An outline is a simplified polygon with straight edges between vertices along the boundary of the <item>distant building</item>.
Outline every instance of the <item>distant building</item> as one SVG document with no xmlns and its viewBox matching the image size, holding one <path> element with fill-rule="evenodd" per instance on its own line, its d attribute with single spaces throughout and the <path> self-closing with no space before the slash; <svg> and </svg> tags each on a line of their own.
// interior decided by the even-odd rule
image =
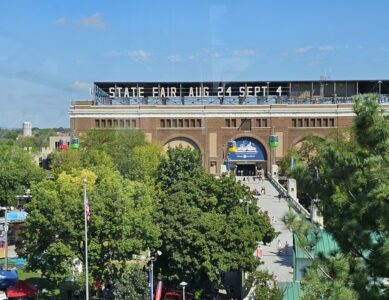
<svg viewBox="0 0 389 300">
<path fill-rule="evenodd" d="M 24 122 L 23 125 L 23 136 L 26 137 L 32 136 L 32 124 L 29 122 Z"/>
</svg>

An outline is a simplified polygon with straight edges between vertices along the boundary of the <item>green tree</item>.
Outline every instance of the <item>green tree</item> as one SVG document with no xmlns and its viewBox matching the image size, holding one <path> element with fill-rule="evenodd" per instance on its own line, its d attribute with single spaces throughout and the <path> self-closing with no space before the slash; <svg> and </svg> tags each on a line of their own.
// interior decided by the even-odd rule
<svg viewBox="0 0 389 300">
<path fill-rule="evenodd" d="M 15 196 L 25 194 L 27 188 L 29 190 L 32 184 L 40 181 L 44 178 L 45 174 L 36 164 L 33 160 L 32 156 L 29 153 L 17 146 L 4 145 L 0 145 L 0 201 L 2 201 L 2 205 L 11 205 L 15 206 L 17 201 Z"/>
<path fill-rule="evenodd" d="M 20 256 L 25 257 L 29 268 L 33 270 L 40 270 L 44 276 L 56 282 L 60 282 L 71 276 L 71 266 L 74 259 L 84 260 L 84 243 L 83 181 L 84 175 L 88 180 L 87 190 L 91 215 L 89 226 L 89 253 L 90 271 L 94 278 L 112 280 L 121 274 L 122 267 L 136 254 L 149 248 L 153 249 L 159 246 L 159 230 L 153 219 L 154 202 L 147 188 L 142 184 L 123 179 L 117 172 L 106 169 L 98 175 L 91 171 L 85 170 L 74 170 L 69 173 L 62 172 L 56 180 L 45 180 L 33 187 L 33 199 L 26 207 L 29 217 L 26 222 L 21 241 L 17 245 L 17 251 Z"/>
<path fill-rule="evenodd" d="M 132 264 L 125 266 L 123 271 L 118 278 L 114 280 L 115 295 L 118 299 L 127 300 L 149 299 L 148 278 L 148 274 L 139 266 Z"/>
<path fill-rule="evenodd" d="M 190 282 L 192 288 L 204 287 L 206 281 L 219 286 L 225 272 L 239 270 L 254 271 L 258 264 L 253 252 L 259 242 L 267 236 L 271 240 L 276 236 L 275 232 L 262 212 L 258 212 L 254 199 L 247 189 L 231 177 L 223 176 L 219 179 L 206 173 L 201 167 L 198 151 L 182 148 L 168 149 L 167 157 L 163 159 L 158 170 L 159 183 L 161 187 L 160 204 L 161 213 L 159 223 L 163 240 L 161 249 L 164 254 L 157 261 L 158 266 L 162 268 L 163 275 L 173 284 L 185 279 Z M 252 201 L 249 208 L 249 215 L 246 214 L 246 203 L 240 203 L 240 200 Z"/>
<path fill-rule="evenodd" d="M 275 281 L 274 275 L 262 270 L 258 271 L 255 271 L 251 273 L 246 283 L 246 288 L 250 289 L 252 286 L 256 286 L 254 291 L 256 299 L 267 300 L 282 300 L 282 292 L 277 286 L 276 279 Z"/>
<path fill-rule="evenodd" d="M 143 133 L 135 129 L 122 129 L 118 130 L 114 129 L 92 129 L 87 132 L 85 136 L 81 136 L 81 146 L 88 152 L 91 150 L 101 150 L 111 156 L 117 168 L 122 175 L 126 175 L 130 167 L 130 163 L 128 157 L 133 148 L 139 146 L 143 146 L 147 144 Z"/>
<path fill-rule="evenodd" d="M 389 295 L 389 288 L 383 284 L 383 279 L 388 277 L 389 271 L 389 202 L 389 118 L 378 102 L 377 95 L 365 95 L 355 99 L 354 111 L 356 115 L 353 127 L 349 133 L 338 139 L 329 139 L 321 143 L 314 160 L 306 160 L 301 165 L 302 173 L 312 174 L 312 170 L 316 170 L 318 176 L 307 176 L 301 178 L 298 184 L 302 185 L 318 194 L 320 201 L 320 208 L 324 217 L 325 227 L 334 237 L 343 253 L 349 255 L 351 276 L 349 280 L 361 299 L 387 299 Z M 316 177 L 320 180 L 311 180 Z"/>
</svg>

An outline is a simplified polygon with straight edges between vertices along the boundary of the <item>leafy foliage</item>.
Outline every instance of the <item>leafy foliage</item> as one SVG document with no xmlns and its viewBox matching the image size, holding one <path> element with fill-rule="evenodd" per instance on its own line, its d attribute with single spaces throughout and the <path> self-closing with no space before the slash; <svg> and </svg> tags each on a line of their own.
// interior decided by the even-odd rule
<svg viewBox="0 0 389 300">
<path fill-rule="evenodd" d="M 15 206 L 16 202 L 16 195 L 21 195 L 25 194 L 27 188 L 28 190 L 34 182 L 38 182 L 43 179 L 44 173 L 34 162 L 32 156 L 18 146 L 0 145 L 0 200 L 2 201 L 1 205 L 11 205 Z"/>
<path fill-rule="evenodd" d="M 131 265 L 126 265 L 121 275 L 114 281 L 115 295 L 118 299 L 127 300 L 149 299 L 148 280 L 148 275 L 143 269 L 136 265 Z"/>
<path fill-rule="evenodd" d="M 344 254 L 348 255 L 351 276 L 347 278 L 361 299 L 387 299 L 389 295 L 389 287 L 382 285 L 382 280 L 388 277 L 389 271 L 389 172 L 389 118 L 380 106 L 377 99 L 377 95 L 365 95 L 356 99 L 354 110 L 356 115 L 354 125 L 350 133 L 338 139 L 329 139 L 320 143 L 317 148 L 317 154 L 313 160 L 307 159 L 306 153 L 299 152 L 301 164 L 293 173 L 306 191 L 312 191 L 318 194 L 321 200 L 320 208 L 324 217 L 325 227 L 333 236 Z M 312 170 L 317 170 L 320 180 L 313 180 Z"/>
<path fill-rule="evenodd" d="M 282 300 L 282 293 L 278 287 L 274 277 L 274 275 L 262 270 L 259 271 L 255 271 L 251 273 L 246 283 L 246 287 L 250 288 L 255 284 L 255 295 L 256 299 L 267 300 Z"/>
<path fill-rule="evenodd" d="M 162 268 L 163 274 L 173 283 L 184 279 L 191 282 L 191 287 L 203 287 L 206 282 L 211 282 L 216 285 L 220 284 L 225 272 L 242 269 L 248 271 L 254 271 L 258 263 L 252 254 L 258 242 L 266 236 L 273 240 L 275 233 L 263 213 L 259 212 L 253 200 L 250 207 L 250 214 L 246 215 L 246 204 L 241 204 L 239 199 L 254 200 L 245 187 L 236 182 L 233 178 L 224 176 L 218 179 L 206 173 L 201 167 L 199 153 L 183 147 L 168 150 L 167 157 L 162 161 L 158 170 L 159 177 L 158 182 L 161 186 L 160 205 L 161 214 L 159 222 L 163 239 L 161 250 L 164 254 L 157 261 L 158 266 Z"/>
</svg>

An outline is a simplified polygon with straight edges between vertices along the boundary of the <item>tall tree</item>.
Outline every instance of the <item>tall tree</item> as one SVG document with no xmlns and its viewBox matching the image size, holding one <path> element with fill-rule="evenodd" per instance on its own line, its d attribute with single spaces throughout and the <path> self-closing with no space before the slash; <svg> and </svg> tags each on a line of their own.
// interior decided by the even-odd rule
<svg viewBox="0 0 389 300">
<path fill-rule="evenodd" d="M 204 282 L 210 282 L 219 286 L 225 272 L 239 270 L 254 271 L 258 263 L 252 254 L 258 242 L 265 238 L 272 239 L 276 234 L 262 212 L 259 212 L 253 199 L 245 187 L 238 183 L 232 178 L 223 175 L 220 179 L 206 173 L 201 167 L 201 161 L 198 152 L 185 148 L 168 149 L 167 157 L 162 161 L 158 170 L 159 182 L 161 186 L 160 205 L 160 224 L 163 241 L 161 250 L 164 254 L 157 261 L 158 266 L 162 268 L 162 272 L 173 283 L 184 279 L 190 282 L 192 287 L 204 287 Z M 246 205 L 249 205 L 249 215 L 246 211 Z M 251 204 L 246 203 L 250 200 Z"/>
<path fill-rule="evenodd" d="M 97 176 L 94 172 L 86 170 L 74 170 L 69 173 L 62 172 L 56 180 L 46 180 L 34 186 L 33 191 L 33 198 L 26 208 L 29 214 L 22 236 L 22 240 L 17 244 L 17 251 L 19 255 L 27 259 L 28 267 L 33 270 L 41 270 L 44 276 L 58 282 L 64 280 L 72 274 L 71 266 L 74 259 L 84 260 L 84 231 L 83 182 L 84 175 L 88 180 L 87 189 L 91 214 L 89 225 L 89 250 L 90 272 L 96 278 L 111 280 L 120 276 L 127 261 L 131 260 L 132 254 L 136 254 L 149 248 L 153 249 L 159 246 L 159 230 L 153 219 L 154 202 L 147 188 L 140 183 L 136 183 L 123 179 L 117 172 L 107 169 Z"/>
<path fill-rule="evenodd" d="M 322 143 L 318 149 L 315 160 L 308 161 L 300 166 L 304 170 L 317 170 L 319 180 L 303 180 L 299 184 L 305 185 L 316 192 L 321 200 L 320 208 L 324 217 L 325 227 L 333 236 L 338 243 L 343 253 L 348 254 L 351 260 L 350 267 L 352 286 L 358 292 L 360 299 L 387 299 L 389 295 L 389 288 L 383 284 L 383 279 L 388 278 L 389 270 L 389 165 L 389 118 L 378 102 L 377 95 L 366 95 L 357 98 L 353 109 L 356 115 L 352 131 L 342 139 L 330 139 Z"/>
<path fill-rule="evenodd" d="M 17 203 L 16 196 L 25 194 L 27 189 L 29 189 L 34 182 L 38 182 L 44 178 L 45 174 L 36 164 L 30 154 L 18 146 L 6 145 L 0 145 L 0 197 L 1 205 L 15 205 Z"/>
</svg>

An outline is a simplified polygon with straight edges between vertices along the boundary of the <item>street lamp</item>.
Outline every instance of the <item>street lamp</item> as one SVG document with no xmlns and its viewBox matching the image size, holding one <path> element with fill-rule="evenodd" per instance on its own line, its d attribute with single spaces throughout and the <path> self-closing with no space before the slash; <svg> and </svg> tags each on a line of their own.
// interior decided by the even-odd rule
<svg viewBox="0 0 389 300">
<path fill-rule="evenodd" d="M 153 285 L 153 275 L 154 261 L 156 261 L 158 257 L 162 255 L 162 252 L 159 250 L 158 250 L 154 252 L 154 255 L 150 255 L 149 257 L 150 261 L 149 281 L 150 295 L 150 300 L 153 300 L 154 296 Z"/>
<path fill-rule="evenodd" d="M 249 215 L 249 205 L 253 204 L 252 203 L 252 202 L 251 200 L 247 200 L 246 196 L 244 199 L 240 199 L 239 202 L 241 203 L 245 203 L 247 204 L 246 211 L 247 215 Z"/>
<path fill-rule="evenodd" d="M 180 286 L 182 286 L 183 292 L 183 300 L 185 300 L 185 287 L 186 287 L 188 283 L 187 283 L 184 281 L 180 283 Z"/>
</svg>

